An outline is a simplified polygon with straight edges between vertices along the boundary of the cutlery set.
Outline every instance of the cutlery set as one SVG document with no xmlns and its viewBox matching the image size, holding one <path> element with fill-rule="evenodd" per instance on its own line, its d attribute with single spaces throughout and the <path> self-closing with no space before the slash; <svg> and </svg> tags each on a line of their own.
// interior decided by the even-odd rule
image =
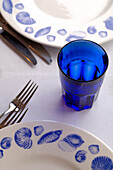
<svg viewBox="0 0 113 170">
<path fill-rule="evenodd" d="M 37 63 L 37 61 L 34 56 L 31 52 L 30 50 L 32 50 L 34 52 L 43 60 L 48 64 L 51 64 L 52 60 L 50 54 L 48 52 L 42 45 L 35 42 L 29 40 L 18 33 L 12 28 L 8 25 L 8 24 L 4 19 L 0 13 L 0 36 L 2 40 L 11 45 L 12 48 L 19 52 L 20 55 L 29 62 L 33 64 L 34 65 L 38 64 Z"/>
<path fill-rule="evenodd" d="M 13 49 L 19 53 L 25 60 L 35 65 L 37 64 L 37 61 L 33 54 L 32 54 L 30 50 L 31 50 L 37 54 L 42 60 L 48 64 L 51 64 L 52 60 L 50 55 L 48 52 L 42 45 L 35 42 L 29 40 L 18 33 L 12 28 L 11 28 L 2 16 L 0 13 L 0 38 L 6 43 Z M 21 121 L 25 115 L 28 110 L 28 107 L 26 110 L 25 108 L 28 103 L 36 91 L 38 87 L 38 85 L 30 80 L 16 97 L 10 102 L 9 107 L 5 112 L 0 115 L 0 119 L 7 115 L 0 124 L 0 129 L 12 124 L 21 122 Z"/>
</svg>

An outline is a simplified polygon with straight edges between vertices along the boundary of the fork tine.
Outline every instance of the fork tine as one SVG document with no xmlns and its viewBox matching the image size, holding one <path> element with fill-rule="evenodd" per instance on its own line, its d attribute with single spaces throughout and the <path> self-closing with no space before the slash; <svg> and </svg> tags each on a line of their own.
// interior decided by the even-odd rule
<svg viewBox="0 0 113 170">
<path fill-rule="evenodd" d="M 36 91 L 38 87 L 37 85 L 36 87 L 32 93 L 29 97 L 24 104 L 26 107 L 27 104 L 30 100 Z"/>
<path fill-rule="evenodd" d="M 13 122 L 11 123 L 11 125 L 14 124 L 15 122 L 18 123 L 21 122 L 21 120 L 23 119 L 24 116 L 25 116 L 26 112 L 28 111 L 28 108 L 25 110 L 25 112 L 21 115 L 21 114 L 23 110 L 20 112 L 19 115 L 16 117 L 15 120 L 13 120 Z M 16 122 L 17 119 L 18 121 Z M 21 118 L 20 115 L 21 115 Z M 19 118 L 19 121 L 18 118 Z M 20 117 L 20 118 L 19 117 Z"/>
<path fill-rule="evenodd" d="M 22 100 L 22 98 L 24 98 L 24 97 L 30 89 L 34 83 L 33 81 L 30 86 L 26 89 L 23 90 L 24 93 L 23 94 L 19 99 L 19 100 Z M 25 92 L 24 91 L 25 91 Z"/>
<path fill-rule="evenodd" d="M 30 84 L 31 80 L 29 80 L 29 81 L 21 91 L 16 97 L 17 98 L 19 98 L 28 86 Z"/>
<path fill-rule="evenodd" d="M 6 121 L 7 122 L 5 125 L 5 126 L 8 126 L 10 123 L 15 117 L 18 114 L 19 111 L 15 112 L 15 114 L 12 117 L 10 116 L 9 119 L 7 119 L 7 121 Z M 20 112 L 21 113 L 21 112 Z M 11 117 L 11 118 L 10 118 Z M 8 121 L 8 122 L 7 121 Z"/>
<path fill-rule="evenodd" d="M 34 94 L 36 91 L 38 87 L 38 84 L 36 87 L 36 83 L 31 89 L 29 92 L 22 101 L 24 104 L 25 106 L 28 102 L 29 102 L 31 98 Z M 27 100 L 27 98 L 28 98 L 28 99 Z M 26 102 L 25 101 L 26 99 Z M 25 103 L 24 103 L 24 102 L 25 102 Z"/>
</svg>

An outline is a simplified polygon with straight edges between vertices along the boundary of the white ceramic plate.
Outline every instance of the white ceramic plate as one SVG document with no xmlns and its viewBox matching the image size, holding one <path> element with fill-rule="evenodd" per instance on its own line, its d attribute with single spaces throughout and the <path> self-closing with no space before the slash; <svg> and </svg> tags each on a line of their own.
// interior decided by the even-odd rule
<svg viewBox="0 0 113 170">
<path fill-rule="evenodd" d="M 34 41 L 44 44 L 52 46 L 61 47 L 67 43 L 73 40 L 80 39 L 87 39 L 95 41 L 98 43 L 103 43 L 109 40 L 113 39 L 113 1 L 111 0 L 73 0 L 28 0 L 1 0 L 1 12 L 4 17 L 11 26 L 17 31 L 26 37 Z"/>
<path fill-rule="evenodd" d="M 94 136 L 87 132 L 81 129 L 65 124 L 56 122 L 48 121 L 37 121 L 33 122 L 30 122 L 18 124 L 5 128 L 0 130 L 0 169 L 5 170 L 31 170 L 31 169 L 35 170 L 39 169 L 40 170 L 80 170 L 90 170 L 90 169 L 94 170 L 98 169 L 99 170 L 112 170 L 113 166 L 113 152 L 102 142 Z"/>
<path fill-rule="evenodd" d="M 60 47 L 73 40 L 80 39 L 87 39 L 95 41 L 98 43 L 103 43 L 113 38 L 113 0 L 78 0 L 50 0 L 1 0 L 1 12 L 4 17 L 11 26 L 17 31 L 26 37 L 34 41 L 44 44 L 53 46 Z"/>
</svg>

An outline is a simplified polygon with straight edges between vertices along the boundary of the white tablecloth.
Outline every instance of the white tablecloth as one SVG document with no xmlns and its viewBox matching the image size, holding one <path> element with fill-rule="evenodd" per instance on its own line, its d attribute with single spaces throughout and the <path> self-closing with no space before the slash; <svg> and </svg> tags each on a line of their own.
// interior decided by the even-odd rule
<svg viewBox="0 0 113 170">
<path fill-rule="evenodd" d="M 29 121 L 40 120 L 51 120 L 63 122 L 82 128 L 95 135 L 103 141 L 113 150 L 113 108 L 112 110 L 113 104 L 113 62 L 112 64 L 113 58 L 113 41 L 108 42 L 101 45 L 107 52 L 109 56 L 109 66 L 102 86 L 98 98 L 91 109 L 86 110 L 78 112 L 72 109 L 65 106 L 64 101 L 61 94 L 61 88 L 58 71 L 57 60 L 57 55 L 60 49 L 44 46 L 48 51 L 52 57 L 53 61 L 51 65 L 48 65 L 41 60 L 38 56 L 34 54 L 38 62 L 38 64 L 32 67 L 13 51 L 5 44 L 0 39 L 0 113 L 4 112 L 8 107 L 8 104 L 24 86 L 30 79 L 40 85 L 36 93 L 31 100 L 28 105 L 29 110 L 26 116 L 24 117 L 23 122 Z"/>
</svg>

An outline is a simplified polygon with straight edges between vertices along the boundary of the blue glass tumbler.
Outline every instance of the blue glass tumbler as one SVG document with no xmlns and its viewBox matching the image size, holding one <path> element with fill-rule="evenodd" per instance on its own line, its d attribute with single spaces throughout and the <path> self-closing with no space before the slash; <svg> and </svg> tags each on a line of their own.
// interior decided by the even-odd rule
<svg viewBox="0 0 113 170">
<path fill-rule="evenodd" d="M 94 42 L 87 40 L 76 40 L 67 44 L 63 47 L 61 49 L 58 55 L 58 59 L 57 60 L 59 68 L 60 81 L 61 81 L 63 97 L 64 97 L 66 105 L 78 111 L 85 109 L 91 108 L 93 104 L 99 93 L 99 91 L 104 79 L 105 73 L 108 67 L 108 56 L 105 50 L 98 44 Z"/>
</svg>

